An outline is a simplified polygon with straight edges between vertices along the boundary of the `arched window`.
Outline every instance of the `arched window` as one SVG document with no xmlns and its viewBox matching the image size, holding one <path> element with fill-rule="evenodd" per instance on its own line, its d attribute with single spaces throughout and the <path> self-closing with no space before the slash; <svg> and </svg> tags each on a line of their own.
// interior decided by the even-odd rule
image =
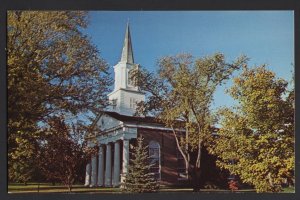
<svg viewBox="0 0 300 200">
<path fill-rule="evenodd" d="M 150 141 L 149 146 L 149 155 L 150 161 L 149 161 L 152 166 L 151 167 L 151 172 L 154 173 L 156 179 L 160 180 L 161 176 L 160 155 L 160 146 L 158 142 L 154 141 Z"/>
</svg>

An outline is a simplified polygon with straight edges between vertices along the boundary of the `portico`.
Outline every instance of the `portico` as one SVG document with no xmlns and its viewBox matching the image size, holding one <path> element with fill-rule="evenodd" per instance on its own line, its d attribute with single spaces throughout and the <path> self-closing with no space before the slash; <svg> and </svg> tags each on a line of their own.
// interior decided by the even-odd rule
<svg viewBox="0 0 300 200">
<path fill-rule="evenodd" d="M 90 144 L 90 148 L 91 147 L 99 149 L 97 155 L 91 155 L 91 162 L 86 165 L 86 175 L 85 184 L 86 186 L 95 187 L 97 186 L 102 187 L 119 187 L 121 182 L 121 176 L 123 181 L 125 176 L 128 171 L 129 157 L 129 149 L 130 139 L 137 138 L 137 133 L 136 129 L 123 127 L 116 130 L 108 130 L 102 133 L 97 136 L 97 144 Z"/>
</svg>

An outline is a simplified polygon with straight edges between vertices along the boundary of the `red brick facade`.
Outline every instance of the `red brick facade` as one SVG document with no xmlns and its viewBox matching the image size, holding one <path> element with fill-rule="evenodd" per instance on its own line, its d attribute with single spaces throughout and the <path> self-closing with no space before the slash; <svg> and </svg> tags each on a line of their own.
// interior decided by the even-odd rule
<svg viewBox="0 0 300 200">
<path fill-rule="evenodd" d="M 156 129 L 138 128 L 138 137 L 141 136 L 145 139 L 144 140 L 145 144 L 149 144 L 150 141 L 155 141 L 159 143 L 160 147 L 160 153 L 161 177 L 160 184 L 163 185 L 180 185 L 185 184 L 188 182 L 187 181 L 180 179 L 178 171 L 177 145 L 173 134 L 171 131 L 168 131 Z"/>
</svg>

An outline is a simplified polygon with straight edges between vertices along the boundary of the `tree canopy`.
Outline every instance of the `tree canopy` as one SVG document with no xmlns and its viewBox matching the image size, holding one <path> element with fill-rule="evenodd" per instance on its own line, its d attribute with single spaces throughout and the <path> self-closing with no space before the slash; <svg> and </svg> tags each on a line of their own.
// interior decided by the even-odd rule
<svg viewBox="0 0 300 200">
<path fill-rule="evenodd" d="M 99 57 L 99 53 L 96 47 L 92 44 L 90 40 L 82 31 L 88 24 L 88 16 L 87 12 L 71 11 L 9 11 L 7 15 L 7 66 L 8 74 L 7 78 L 8 82 L 8 147 L 10 179 L 17 179 L 21 176 L 14 174 L 17 170 L 13 170 L 12 166 L 15 165 L 14 169 L 23 169 L 25 165 L 32 165 L 27 162 L 33 156 L 38 144 L 36 139 L 40 136 L 41 127 L 45 127 L 50 117 L 62 115 L 75 118 L 84 114 L 88 117 L 92 116 L 92 113 L 96 113 L 107 104 L 106 97 L 108 86 L 111 82 L 107 72 L 108 67 L 105 61 Z M 21 174 L 26 174 L 24 170 Z"/>
<path fill-rule="evenodd" d="M 80 176 L 84 174 L 82 170 L 88 159 L 91 152 L 86 152 L 86 146 L 83 140 L 84 134 L 82 134 L 81 126 L 75 126 L 74 124 L 71 126 L 65 123 L 63 117 L 54 117 L 49 120 L 49 127 L 43 130 L 44 135 L 40 141 L 40 147 L 37 155 L 36 156 L 38 168 L 43 175 L 49 181 L 57 180 L 61 182 L 68 187 L 69 191 L 71 191 L 73 183 L 77 180 L 78 181 Z"/>
<path fill-rule="evenodd" d="M 148 92 L 149 96 L 148 100 L 138 104 L 138 113 L 143 114 L 152 113 L 167 126 L 172 128 L 174 136 L 177 142 L 177 146 L 185 161 L 188 175 L 192 178 L 194 190 L 199 190 L 200 184 L 199 182 L 201 173 L 201 152 L 211 134 L 213 122 L 211 114 L 210 108 L 216 88 L 225 82 L 231 75 L 234 71 L 239 69 L 246 63 L 247 59 L 244 55 L 233 62 L 226 62 L 224 55 L 220 53 L 213 54 L 215 55 L 194 59 L 190 54 L 181 54 L 174 56 L 164 57 L 158 61 L 158 75 L 145 71 L 137 72 L 135 76 L 136 82 L 142 90 Z"/>
<path fill-rule="evenodd" d="M 243 182 L 253 185 L 258 192 L 279 192 L 283 183 L 287 181 L 291 182 L 294 178 L 294 123 L 293 90 L 288 92 L 286 80 L 277 78 L 274 73 L 269 70 L 264 66 L 252 68 L 245 67 L 240 75 L 234 79 L 234 84 L 228 91 L 231 96 L 238 102 L 237 106 L 230 108 L 223 108 L 218 113 L 220 128 L 218 135 L 210 149 L 211 153 L 218 155 L 217 165 L 228 170 L 232 173 L 239 176 Z"/>
</svg>

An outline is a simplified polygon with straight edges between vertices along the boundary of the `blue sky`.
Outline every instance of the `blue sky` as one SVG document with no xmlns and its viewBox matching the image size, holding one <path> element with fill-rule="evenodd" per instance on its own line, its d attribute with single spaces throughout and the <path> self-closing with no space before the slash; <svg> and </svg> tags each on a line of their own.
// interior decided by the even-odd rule
<svg viewBox="0 0 300 200">
<path fill-rule="evenodd" d="M 86 33 L 91 37 L 92 41 L 99 49 L 102 57 L 109 63 L 112 75 L 113 77 L 113 66 L 119 61 L 121 54 L 127 20 L 129 19 L 132 39 L 135 63 L 139 64 L 151 71 L 155 71 L 157 59 L 169 55 L 175 55 L 179 53 L 190 53 L 195 57 L 199 57 L 212 54 L 216 52 L 224 53 L 229 62 L 242 54 L 246 55 L 250 58 L 249 65 L 251 66 L 265 64 L 280 77 L 290 81 L 292 75 L 294 59 L 294 15 L 292 11 L 100 11 L 90 12 L 90 23 Z M 234 103 L 230 96 L 224 93 L 224 88 L 230 87 L 231 81 L 223 87 L 220 87 L 216 93 L 213 108 L 225 105 L 230 106 Z"/>
</svg>

